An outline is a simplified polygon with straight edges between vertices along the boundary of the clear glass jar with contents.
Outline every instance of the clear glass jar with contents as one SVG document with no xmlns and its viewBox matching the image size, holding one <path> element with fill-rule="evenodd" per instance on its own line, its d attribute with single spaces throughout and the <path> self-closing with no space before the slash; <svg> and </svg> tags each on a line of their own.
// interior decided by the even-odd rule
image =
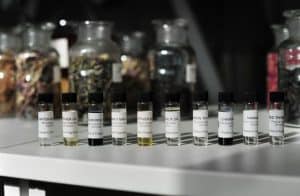
<svg viewBox="0 0 300 196">
<path fill-rule="evenodd" d="M 23 36 L 23 49 L 18 54 L 16 58 L 17 72 L 16 78 L 17 83 L 16 92 L 17 99 L 16 100 L 16 108 L 17 116 L 22 118 L 35 119 L 37 116 L 37 109 L 38 93 L 55 93 L 55 97 L 59 96 L 59 92 L 55 90 L 58 85 L 59 88 L 59 79 L 56 79 L 56 68 L 60 68 L 59 67 L 56 61 L 54 64 L 49 54 L 50 46 L 49 48 L 50 36 L 49 31 L 42 29 L 41 26 L 27 25 L 24 29 L 22 36 Z M 57 105 L 60 102 L 54 102 L 56 107 L 54 108 L 61 108 Z"/>
<path fill-rule="evenodd" d="M 187 52 L 183 48 L 186 39 L 182 36 L 184 29 L 175 24 L 174 25 L 174 21 L 153 21 L 156 29 L 156 46 L 153 50 L 152 54 L 155 68 L 154 74 L 153 85 L 154 98 L 153 102 L 154 106 L 154 117 L 156 118 L 162 116 L 163 112 L 165 94 L 168 92 L 181 92 L 184 87 L 185 83 L 185 79 L 184 70 L 187 63 Z M 187 103 L 187 99 L 186 101 L 181 101 Z"/>
<path fill-rule="evenodd" d="M 126 145 L 127 141 L 127 134 L 126 130 L 127 126 L 127 115 L 126 98 L 126 94 L 124 91 L 114 90 L 111 95 L 112 105 L 111 117 L 112 139 L 112 144 L 115 145 Z"/>
<path fill-rule="evenodd" d="M 79 100 L 79 116 L 81 124 L 87 124 L 88 102 L 88 92 L 94 92 L 103 91 L 104 101 L 103 105 L 104 109 L 104 120 L 107 125 L 110 122 L 111 112 L 110 90 L 112 86 L 113 70 L 113 66 L 120 67 L 120 51 L 115 42 L 111 41 L 111 33 L 112 23 L 100 21 L 86 21 L 78 24 L 78 40 L 72 47 L 70 50 L 70 66 L 69 70 L 70 84 L 70 91 L 77 92 Z"/>
<path fill-rule="evenodd" d="M 165 115 L 165 128 L 166 140 L 166 144 L 170 146 L 177 146 L 181 144 L 181 139 L 180 120 L 180 93 L 175 92 L 173 93 L 166 93 L 165 96 L 165 103 L 164 107 Z"/>
<path fill-rule="evenodd" d="M 267 105 L 269 105 L 269 92 L 278 90 L 278 69 L 279 59 L 278 48 L 282 42 L 289 38 L 289 34 L 288 30 L 285 25 L 277 24 L 272 24 L 271 27 L 274 37 L 274 44 L 272 48 L 267 54 L 267 79 L 266 77 L 267 89 Z"/>
<path fill-rule="evenodd" d="M 144 36 L 146 35 L 141 32 L 135 32 L 130 34 L 122 36 L 121 47 L 122 45 L 122 55 L 121 53 L 122 68 L 123 86 L 131 92 L 128 96 L 127 106 L 128 110 L 128 115 L 136 113 L 136 104 L 138 101 L 139 96 L 139 92 L 143 92 L 150 91 L 150 70 L 146 58 L 144 47 Z"/>
<path fill-rule="evenodd" d="M 277 92 L 271 92 L 270 95 L 270 99 L 269 118 L 269 127 L 270 143 L 273 145 L 280 145 L 284 144 L 284 101 L 285 97 L 283 92 Z"/>
<path fill-rule="evenodd" d="M 58 52 L 55 48 L 51 46 L 52 37 L 55 27 L 56 27 L 54 23 L 50 22 L 46 22 L 41 24 L 41 28 L 46 34 L 45 44 L 47 45 L 46 54 L 47 52 L 47 66 L 52 66 L 53 77 L 52 86 L 52 92 L 54 95 L 54 103 L 53 101 L 54 107 L 54 117 L 57 118 L 61 118 L 61 74 L 60 61 L 59 63 L 60 56 Z"/>
<path fill-rule="evenodd" d="M 15 56 L 16 48 L 15 43 L 16 45 L 17 38 L 9 34 L 4 32 L 0 32 L 0 117 L 11 117 L 15 115 L 15 111 L 16 93 L 15 91 L 16 87 L 16 67 Z"/>
<path fill-rule="evenodd" d="M 244 100 L 243 119 L 243 132 L 244 144 L 249 145 L 257 145 L 258 143 L 258 104 L 257 97 L 256 93 L 252 92 L 246 92 L 244 95 Z"/>
<path fill-rule="evenodd" d="M 285 108 L 286 119 L 289 123 L 296 124 L 300 124 L 300 63 L 300 10 L 288 10 L 283 13 L 286 19 L 286 25 L 288 29 L 289 34 L 289 38 L 281 43 L 279 47 L 279 67 L 278 72 L 279 76 L 278 80 L 278 90 L 281 91 L 286 92 L 287 96 L 286 97 L 288 103 Z"/>
<path fill-rule="evenodd" d="M 53 100 L 53 94 L 49 93 L 45 93 L 43 94 L 39 94 L 38 97 L 38 134 L 40 145 L 41 146 L 49 146 L 53 144 L 54 124 L 54 119 Z"/>
<path fill-rule="evenodd" d="M 218 109 L 218 141 L 219 145 L 233 145 L 233 93 L 231 92 L 220 92 L 218 97 L 219 101 Z"/>
<path fill-rule="evenodd" d="M 76 93 L 63 93 L 62 96 L 62 125 L 63 131 L 64 145 L 67 146 L 76 146 L 78 143 L 78 122 L 77 103 L 77 97 Z"/>
<path fill-rule="evenodd" d="M 204 146 L 208 145 L 208 93 L 209 92 L 206 91 L 202 92 L 197 92 L 194 94 L 193 103 L 193 135 L 194 145 L 200 146 Z"/>
<path fill-rule="evenodd" d="M 139 95 L 139 100 L 137 104 L 137 131 L 138 145 L 143 146 L 151 146 L 153 142 L 152 135 L 152 130 L 153 112 L 152 101 L 151 96 L 152 98 L 151 93 L 143 93 Z"/>
<path fill-rule="evenodd" d="M 185 81 L 182 96 L 181 100 L 182 111 L 181 109 L 182 116 L 186 118 L 190 118 L 192 115 L 192 107 L 193 95 L 195 92 L 197 84 L 197 62 L 196 55 L 195 51 L 191 45 L 189 40 L 188 37 L 189 26 L 188 21 L 182 18 L 179 18 L 174 20 L 174 22 L 178 27 L 182 28 L 182 34 L 181 36 L 184 41 L 182 47 L 185 51 L 187 55 L 187 61 L 185 65 L 184 76 L 185 74 Z"/>
<path fill-rule="evenodd" d="M 90 93 L 88 98 L 89 100 L 88 119 L 88 143 L 90 146 L 94 146 L 103 145 L 103 97 L 102 91 L 97 93 Z"/>
</svg>

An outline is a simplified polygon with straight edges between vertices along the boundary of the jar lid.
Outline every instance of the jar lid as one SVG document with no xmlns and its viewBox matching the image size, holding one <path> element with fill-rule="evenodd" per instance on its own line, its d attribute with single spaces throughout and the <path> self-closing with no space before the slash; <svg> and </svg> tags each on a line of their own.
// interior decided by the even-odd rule
<svg viewBox="0 0 300 196">
<path fill-rule="evenodd" d="M 114 90 L 116 91 L 112 91 L 111 98 L 112 102 L 126 102 L 126 96 L 127 96 L 125 91 L 121 90 Z"/>
<path fill-rule="evenodd" d="M 270 92 L 270 102 L 284 102 L 284 96 L 285 98 L 284 92 L 278 91 L 273 91 L 275 92 Z"/>
<path fill-rule="evenodd" d="M 244 102 L 257 102 L 258 101 L 257 94 L 256 92 L 245 92 L 243 98 L 244 98 Z"/>
<path fill-rule="evenodd" d="M 102 93 L 98 92 L 94 92 L 96 93 L 89 93 L 88 98 L 88 102 L 91 103 L 102 103 L 103 101 L 103 93 L 101 92 Z"/>
<path fill-rule="evenodd" d="M 199 91 L 195 92 L 193 99 L 193 101 L 203 101 L 207 102 L 208 100 L 208 91 Z"/>
<path fill-rule="evenodd" d="M 219 92 L 218 98 L 219 102 L 229 102 L 229 103 L 234 101 L 234 99 L 233 92 Z"/>
<path fill-rule="evenodd" d="M 167 92 L 165 95 L 165 103 L 170 102 L 180 102 L 180 96 L 181 96 L 179 92 Z"/>
<path fill-rule="evenodd" d="M 53 103 L 53 93 L 40 93 L 38 96 L 38 102 L 41 103 Z"/>
<path fill-rule="evenodd" d="M 141 102 L 151 102 L 152 100 L 152 93 L 150 92 L 142 92 L 144 93 L 140 93 L 138 101 Z"/>
<path fill-rule="evenodd" d="M 62 96 L 62 102 L 65 103 L 76 103 L 77 101 L 77 94 L 75 93 L 63 93 Z"/>
</svg>

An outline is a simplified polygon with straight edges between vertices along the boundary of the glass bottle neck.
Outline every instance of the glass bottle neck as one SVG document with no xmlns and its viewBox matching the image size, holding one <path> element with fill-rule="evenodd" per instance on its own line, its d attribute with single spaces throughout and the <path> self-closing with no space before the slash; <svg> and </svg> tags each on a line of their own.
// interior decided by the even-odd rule
<svg viewBox="0 0 300 196">
<path fill-rule="evenodd" d="M 164 25 L 162 26 L 157 28 L 156 34 L 157 38 L 157 43 L 167 45 L 182 45 L 180 46 L 186 45 L 187 41 L 187 34 L 185 29 L 179 27 L 173 26 L 164 26 Z"/>
<path fill-rule="evenodd" d="M 300 17 L 295 17 L 288 19 L 287 24 L 288 29 L 289 33 L 291 39 L 300 40 Z"/>
<path fill-rule="evenodd" d="M 0 33 L 0 50 L 3 51 L 12 50 L 16 49 L 16 44 L 17 40 L 15 39 L 18 39 L 6 33 Z"/>
<path fill-rule="evenodd" d="M 92 41 L 106 39 L 110 40 L 111 38 L 111 24 L 109 23 L 91 22 L 86 22 L 80 25 L 79 24 L 78 35 L 78 40 L 81 41 Z"/>
<path fill-rule="evenodd" d="M 29 29 L 23 33 L 23 46 L 26 48 L 35 48 L 33 49 L 40 48 L 48 48 L 50 44 L 51 36 L 51 32 L 46 31 L 38 29 Z"/>
<path fill-rule="evenodd" d="M 272 25 L 272 28 L 274 36 L 275 42 L 275 46 L 276 48 L 285 40 L 289 38 L 289 32 L 287 28 L 285 26 L 281 25 Z"/>
<path fill-rule="evenodd" d="M 142 53 L 143 51 L 143 45 L 142 41 L 134 37 L 130 36 L 124 36 L 122 40 L 122 44 L 121 44 L 123 52 L 128 53 L 130 53 L 134 55 L 138 55 Z"/>
</svg>

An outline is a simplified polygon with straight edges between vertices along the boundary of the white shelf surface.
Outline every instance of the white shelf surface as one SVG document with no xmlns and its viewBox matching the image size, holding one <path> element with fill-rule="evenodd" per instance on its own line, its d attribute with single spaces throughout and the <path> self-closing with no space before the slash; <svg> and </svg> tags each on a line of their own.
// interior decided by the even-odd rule
<svg viewBox="0 0 300 196">
<path fill-rule="evenodd" d="M 296 195 L 300 190 L 300 136 L 297 129 L 286 129 L 286 144 L 281 147 L 273 147 L 268 143 L 267 130 L 267 113 L 263 111 L 260 115 L 260 127 L 261 144 L 257 146 L 246 146 L 240 143 L 233 146 L 220 146 L 215 144 L 217 127 L 216 118 L 209 118 L 210 140 L 212 144 L 207 147 L 197 147 L 192 144 L 191 127 L 191 121 L 182 121 L 183 139 L 183 146 L 170 147 L 163 143 L 164 138 L 162 122 L 155 122 L 153 127 L 155 139 L 158 143 L 150 147 L 140 147 L 135 143 L 124 146 L 111 146 L 109 137 L 105 137 L 105 145 L 97 147 L 88 147 L 86 139 L 86 127 L 82 127 L 80 132 L 81 144 L 75 147 L 65 147 L 60 143 L 50 147 L 40 147 L 37 140 L 36 122 L 30 122 L 25 130 L 16 130 L 22 123 L 18 124 L 19 120 L 0 121 L 1 132 L 0 147 L 0 175 L 10 177 L 68 184 L 99 188 L 149 193 L 164 195 L 221 195 L 225 196 L 262 194 L 273 195 L 281 195 L 285 194 Z M 241 132 L 241 115 L 237 114 L 235 118 L 235 131 Z M 129 142 L 134 140 L 134 134 L 136 130 L 136 124 L 130 124 L 127 130 L 132 133 L 129 137 Z M 61 142 L 61 133 L 60 122 L 57 122 L 57 140 Z M 236 142 L 241 142 L 241 134 L 237 133 Z M 105 130 L 107 136 L 111 132 L 108 126 Z M 18 141 L 13 139 L 18 136 Z"/>
</svg>

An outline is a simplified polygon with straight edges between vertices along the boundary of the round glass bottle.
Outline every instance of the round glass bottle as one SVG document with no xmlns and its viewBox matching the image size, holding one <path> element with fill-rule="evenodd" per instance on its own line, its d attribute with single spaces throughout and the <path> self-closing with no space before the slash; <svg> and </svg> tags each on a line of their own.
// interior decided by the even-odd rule
<svg viewBox="0 0 300 196">
<path fill-rule="evenodd" d="M 102 89 L 103 91 L 104 101 L 103 105 L 104 109 L 104 122 L 110 122 L 110 91 L 112 83 L 112 63 L 119 60 L 119 56 L 120 54 L 114 42 L 111 41 L 111 23 L 95 21 L 86 21 L 78 24 L 78 37 L 77 41 L 70 50 L 70 65 L 69 69 L 70 85 L 70 91 L 77 92 L 79 100 L 79 119 L 81 124 L 87 124 L 88 100 L 88 93 L 94 92 L 98 92 Z"/>
<path fill-rule="evenodd" d="M 16 73 L 15 52 L 15 48 L 14 44 L 16 40 L 13 36 L 7 33 L 1 32 L 0 35 L 0 87 L 1 85 L 0 92 L 0 117 L 9 117 L 14 116 L 15 112 L 15 107 L 16 95 L 15 91 L 16 85 Z"/>
<path fill-rule="evenodd" d="M 286 98 L 288 102 L 287 106 L 285 107 L 286 119 L 289 123 L 300 124 L 300 54 L 300 10 L 288 10 L 290 11 L 285 11 L 283 15 L 286 17 L 286 23 L 289 33 L 289 38 L 281 43 L 279 47 L 279 67 L 278 71 L 279 77 L 278 85 L 280 91 L 284 91 L 287 95 Z"/>
<path fill-rule="evenodd" d="M 159 22 L 155 22 L 156 32 L 156 47 L 152 52 L 154 63 L 155 68 L 154 75 L 153 87 L 154 97 L 154 116 L 157 117 L 162 116 L 164 101 L 165 96 L 166 92 L 180 92 L 184 88 L 185 78 L 184 73 L 185 66 L 187 63 L 187 53 L 182 47 L 185 42 L 185 38 L 181 36 L 184 29 L 175 24 L 171 21 L 163 21 Z"/>
<path fill-rule="evenodd" d="M 131 92 L 128 96 L 128 100 L 127 105 L 129 114 L 134 114 L 136 110 L 136 105 L 139 96 L 138 92 L 145 92 L 150 90 L 150 72 L 148 64 L 146 60 L 145 52 L 143 46 L 143 39 L 139 36 L 143 36 L 137 32 L 127 35 L 122 36 L 122 52 L 121 56 L 122 66 L 122 71 L 123 83 L 126 89 Z"/>
<path fill-rule="evenodd" d="M 181 36 L 184 41 L 182 48 L 186 51 L 187 55 L 187 62 L 185 66 L 185 84 L 183 89 L 184 93 L 182 93 L 182 99 L 181 103 L 182 107 L 182 116 L 183 116 L 187 118 L 192 116 L 192 98 L 196 88 L 197 82 L 197 65 L 196 54 L 188 39 L 188 32 L 189 28 L 188 21 L 182 18 L 174 19 L 174 23 L 178 26 L 184 30 L 181 31 L 182 35 Z"/>
</svg>

